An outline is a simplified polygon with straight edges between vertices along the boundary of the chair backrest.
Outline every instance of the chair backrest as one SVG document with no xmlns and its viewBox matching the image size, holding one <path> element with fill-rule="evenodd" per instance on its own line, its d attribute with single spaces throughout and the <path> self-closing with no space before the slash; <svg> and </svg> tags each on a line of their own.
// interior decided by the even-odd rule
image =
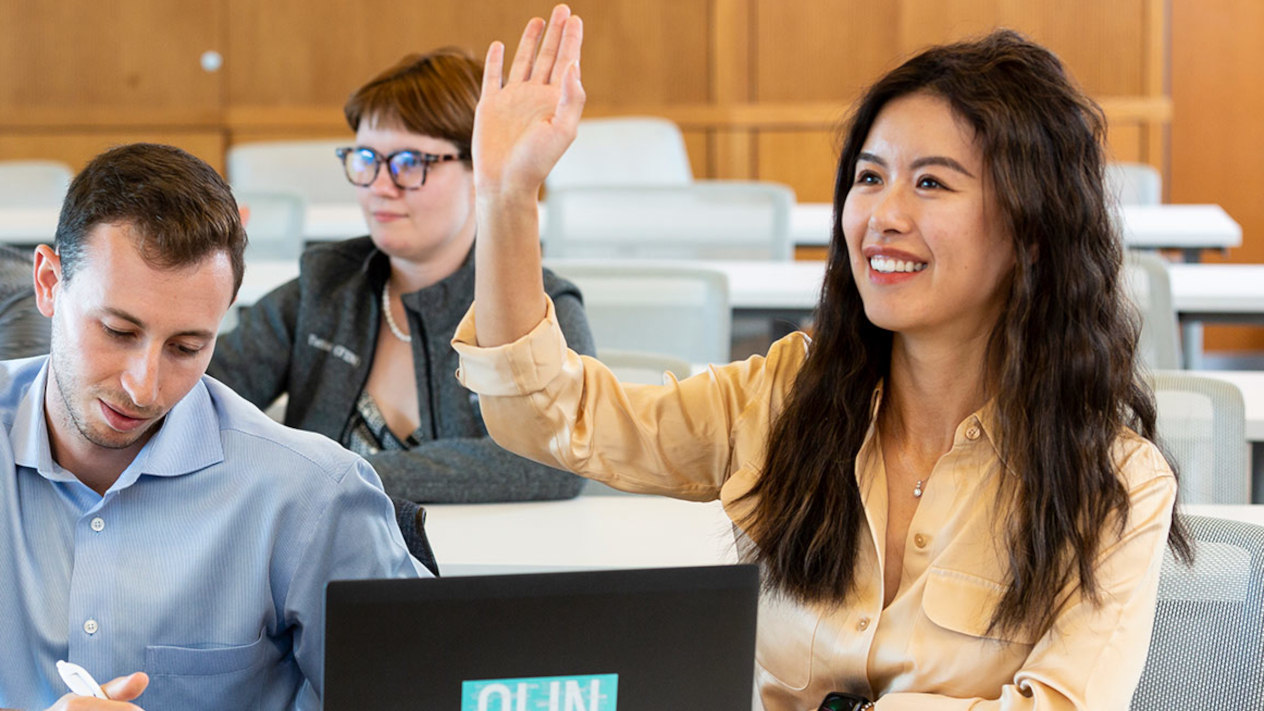
<svg viewBox="0 0 1264 711">
<path fill-rule="evenodd" d="M 336 148 L 354 144 L 354 139 L 349 137 L 340 139 L 262 142 L 236 144 L 229 148 L 227 155 L 227 172 L 229 181 L 235 190 L 254 192 L 290 192 L 299 194 L 309 203 L 351 203 L 355 201 L 355 188 L 346 179 L 345 174 L 334 152 Z"/>
<path fill-rule="evenodd" d="M 1142 316 L 1142 330 L 1140 335 L 1139 352 L 1142 363 L 1151 370 L 1174 370 L 1182 367 L 1177 316 L 1174 308 L 1170 278 L 1165 262 L 1157 255 L 1149 252 L 1129 251 L 1124 266 L 1124 278 L 1129 294 Z"/>
<path fill-rule="evenodd" d="M 686 185 L 693 181 L 692 171 L 682 135 L 678 127 L 670 120 L 654 117 L 614 117 L 582 120 L 578 126 L 576 138 L 546 178 L 546 191 L 564 188 L 606 186 L 651 186 Z"/>
<path fill-rule="evenodd" d="M 679 187 L 630 187 L 574 188 L 551 191 L 545 202 L 544 248 L 546 256 L 568 258 L 718 259 L 762 259 L 785 260 L 791 259 L 790 216 L 795 200 L 793 190 L 776 183 L 707 181 Z"/>
<path fill-rule="evenodd" d="M 11 207 L 61 207 L 74 174 L 69 166 L 61 162 L 42 160 L 30 161 L 0 161 L 0 206 Z"/>
<path fill-rule="evenodd" d="M 727 276 L 718 271 L 672 264 L 550 261 L 545 265 L 561 276 L 575 283 L 582 291 L 585 310 L 599 354 L 611 348 L 667 354 L 690 363 L 721 363 L 729 361 L 731 321 Z"/>
<path fill-rule="evenodd" d="M 1109 162 L 1106 167 L 1106 185 L 1109 195 L 1113 196 L 1120 205 L 1159 205 L 1162 201 L 1162 182 L 1160 172 L 1152 166 L 1144 163 L 1120 162 Z"/>
<path fill-rule="evenodd" d="M 268 192 L 236 191 L 235 197 L 239 205 L 247 215 L 246 230 L 249 241 L 246 254 L 247 261 L 265 259 L 297 259 L 303 248 L 303 231 L 305 212 L 305 201 L 299 193 L 272 191 Z"/>
<path fill-rule="evenodd" d="M 1264 708 L 1264 526 L 1207 517 L 1185 516 L 1184 520 L 1194 542 L 1195 558 L 1191 568 L 1177 562 L 1168 550 L 1163 561 L 1152 639 L 1143 674 L 1130 706 L 1133 711 L 1164 711 L 1175 708 L 1205 708 L 1220 711 L 1255 711 Z"/>
<path fill-rule="evenodd" d="M 1177 464 L 1180 476 L 1179 499 L 1184 504 L 1251 504 L 1251 485 L 1245 429 L 1245 404 L 1239 388 L 1232 383 L 1188 371 L 1156 371 L 1152 375 L 1158 410 L 1158 434 L 1160 443 Z"/>
</svg>

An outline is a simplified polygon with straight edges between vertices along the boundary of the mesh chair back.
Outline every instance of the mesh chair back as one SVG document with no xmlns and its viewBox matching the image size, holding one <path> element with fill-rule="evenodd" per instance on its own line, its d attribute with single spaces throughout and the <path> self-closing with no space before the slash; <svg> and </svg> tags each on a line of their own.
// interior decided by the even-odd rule
<svg viewBox="0 0 1264 711">
<path fill-rule="evenodd" d="M 792 254 L 790 216 L 795 200 L 793 191 L 783 185 L 768 183 L 709 181 L 681 187 L 630 187 L 576 188 L 552 191 L 545 202 L 544 249 L 548 257 L 749 260 L 789 260 Z"/>
<path fill-rule="evenodd" d="M 686 186 L 694 180 L 682 133 L 674 123 L 666 119 L 654 117 L 617 117 L 582 120 L 578 127 L 576 138 L 546 178 L 547 191 L 564 188 L 606 186 Z"/>
<path fill-rule="evenodd" d="M 1181 368 L 1181 356 L 1176 314 L 1173 304 L 1170 277 L 1165 263 L 1159 256 L 1147 252 L 1129 251 L 1124 267 L 1124 279 L 1129 295 L 1141 314 L 1142 326 L 1139 345 L 1141 361 L 1150 370 L 1174 370 Z"/>
<path fill-rule="evenodd" d="M 67 164 L 54 161 L 0 161 L 0 206 L 9 207 L 52 207 L 61 208 L 74 173 Z"/>
<path fill-rule="evenodd" d="M 666 354 L 690 363 L 725 362 L 729 361 L 731 318 L 727 277 L 722 272 L 680 265 L 636 263 L 550 261 L 545 264 L 553 271 L 576 284 L 582 292 L 585 310 L 599 353 L 609 349 L 634 350 Z"/>
<path fill-rule="evenodd" d="M 1205 708 L 1220 711 L 1255 711 L 1264 708 L 1264 526 L 1207 517 L 1186 516 L 1185 521 L 1195 545 L 1195 561 L 1191 568 L 1175 561 L 1169 550 L 1163 563 L 1152 639 L 1143 674 L 1130 706 L 1133 711 L 1164 711 L 1175 708 Z"/>
<path fill-rule="evenodd" d="M 1160 443 L 1177 464 L 1180 475 L 1179 500 L 1186 504 L 1249 504 L 1251 492 L 1247 445 L 1245 434 L 1245 409 L 1243 397 L 1238 387 L 1231 383 L 1187 371 L 1159 371 L 1152 375 L 1158 410 L 1158 432 Z"/>
<path fill-rule="evenodd" d="M 345 174 L 334 152 L 336 148 L 353 144 L 353 138 L 338 139 L 244 143 L 232 146 L 227 152 L 227 170 L 229 182 L 235 190 L 254 192 L 285 192 L 296 193 L 309 203 L 350 203 L 355 201 L 354 187 L 346 179 Z"/>
<path fill-rule="evenodd" d="M 1154 167 L 1144 163 L 1112 162 L 1106 166 L 1106 186 L 1108 193 L 1121 205 L 1159 205 L 1162 201 L 1161 175 Z"/>
<path fill-rule="evenodd" d="M 237 191 L 235 196 L 239 205 L 247 211 L 246 230 L 249 240 L 246 254 L 247 260 L 276 259 L 297 259 L 303 248 L 303 230 L 305 211 L 305 203 L 301 195 L 291 192 L 259 192 Z"/>
</svg>

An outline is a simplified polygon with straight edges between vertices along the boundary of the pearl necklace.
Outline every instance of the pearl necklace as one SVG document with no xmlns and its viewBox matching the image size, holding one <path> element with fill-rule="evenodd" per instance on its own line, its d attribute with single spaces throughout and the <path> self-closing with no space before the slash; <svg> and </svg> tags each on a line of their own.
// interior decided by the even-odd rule
<svg viewBox="0 0 1264 711">
<path fill-rule="evenodd" d="M 412 340 L 411 335 L 403 332 L 395 321 L 391 312 L 389 296 L 389 280 L 383 285 L 382 300 L 382 306 L 386 322 L 392 334 L 399 340 L 405 343 L 411 343 Z"/>
</svg>

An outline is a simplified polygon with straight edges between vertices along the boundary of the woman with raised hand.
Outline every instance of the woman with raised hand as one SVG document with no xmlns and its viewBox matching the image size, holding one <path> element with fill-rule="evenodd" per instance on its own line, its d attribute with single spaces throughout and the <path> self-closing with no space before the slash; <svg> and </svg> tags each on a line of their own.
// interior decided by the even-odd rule
<svg viewBox="0 0 1264 711">
<path fill-rule="evenodd" d="M 584 99 L 578 69 L 583 24 L 560 6 L 548 24 L 529 22 L 507 75 L 499 43 L 488 52 L 474 146 L 480 236 L 475 306 L 455 334 L 463 382 L 481 395 L 489 432 L 508 449 L 627 490 L 698 500 L 720 499 L 736 526 L 744 559 L 760 564 L 764 579 L 757 647 L 759 693 L 767 710 L 814 709 L 832 691 L 872 698 L 878 709 L 1126 709 L 1144 666 L 1164 546 L 1189 553 L 1179 524 L 1172 525 L 1177 479 L 1154 444 L 1154 398 L 1135 373 L 1137 318 L 1126 308 L 1120 274 L 1122 254 L 1103 191 L 1102 114 L 1073 84 L 1054 55 L 1010 31 L 924 51 L 880 79 L 865 93 L 847 128 L 836 183 L 833 240 L 813 338 L 797 332 L 775 343 L 768 354 L 664 386 L 623 386 L 598 362 L 568 350 L 539 279 L 534 192 L 574 135 Z"/>
</svg>

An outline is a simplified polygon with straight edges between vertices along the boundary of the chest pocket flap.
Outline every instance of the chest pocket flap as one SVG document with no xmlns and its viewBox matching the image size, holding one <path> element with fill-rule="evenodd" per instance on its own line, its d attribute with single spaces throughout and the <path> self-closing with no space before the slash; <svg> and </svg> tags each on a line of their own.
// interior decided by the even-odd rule
<svg viewBox="0 0 1264 711">
<path fill-rule="evenodd" d="M 924 613 L 935 624 L 948 630 L 969 636 L 1030 645 L 1035 641 L 1029 632 L 1022 630 L 989 630 L 992 614 L 1006 589 L 1003 585 L 987 579 L 959 571 L 942 568 L 932 568 L 929 572 L 922 604 Z"/>
</svg>

